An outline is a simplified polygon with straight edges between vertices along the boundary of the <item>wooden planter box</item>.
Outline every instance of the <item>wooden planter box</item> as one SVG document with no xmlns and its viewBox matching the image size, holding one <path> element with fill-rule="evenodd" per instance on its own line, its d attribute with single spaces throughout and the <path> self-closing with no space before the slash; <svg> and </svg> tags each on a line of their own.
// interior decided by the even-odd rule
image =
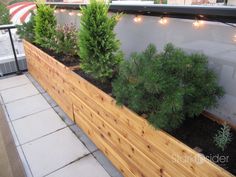
<svg viewBox="0 0 236 177">
<path fill-rule="evenodd" d="M 73 120 L 81 127 L 92 140 L 104 153 L 122 173 L 126 177 L 152 177 L 161 176 L 188 177 L 195 176 L 202 177 L 206 176 L 211 177 L 228 177 L 233 175 L 204 157 L 187 146 L 163 131 L 155 129 L 144 119 L 125 107 L 120 107 L 116 105 L 116 101 L 111 97 L 78 75 L 69 68 L 65 66 L 36 47 L 28 42 L 24 41 L 25 50 L 29 72 L 56 101 L 69 116 Z"/>
</svg>

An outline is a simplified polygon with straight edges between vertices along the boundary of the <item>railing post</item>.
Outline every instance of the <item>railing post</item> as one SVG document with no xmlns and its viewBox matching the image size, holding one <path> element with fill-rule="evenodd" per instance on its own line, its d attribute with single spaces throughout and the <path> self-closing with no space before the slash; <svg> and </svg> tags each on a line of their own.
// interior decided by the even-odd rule
<svg viewBox="0 0 236 177">
<path fill-rule="evenodd" d="M 13 52 L 16 66 L 17 70 L 16 74 L 18 75 L 22 74 L 21 70 L 20 70 L 18 62 L 16 53 L 13 41 L 12 37 L 11 30 L 12 29 L 8 28 L 8 31 L 10 39 Z"/>
</svg>

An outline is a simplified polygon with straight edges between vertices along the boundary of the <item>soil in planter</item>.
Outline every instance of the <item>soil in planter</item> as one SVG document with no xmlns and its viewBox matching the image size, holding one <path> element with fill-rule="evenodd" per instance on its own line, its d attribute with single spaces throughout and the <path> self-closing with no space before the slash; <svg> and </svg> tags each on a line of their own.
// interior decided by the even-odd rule
<svg viewBox="0 0 236 177">
<path fill-rule="evenodd" d="M 202 149 L 202 153 L 209 159 L 233 174 L 236 175 L 236 131 L 232 129 L 230 130 L 233 134 L 233 138 L 231 142 L 226 148 L 224 152 L 223 152 L 218 148 L 214 145 L 213 138 L 218 130 L 220 129 L 221 125 L 207 118 L 202 115 L 199 115 L 201 116 L 191 119 L 191 118 L 186 120 L 181 127 L 177 129 L 172 132 L 169 132 L 170 134 L 192 148 L 198 147 Z"/>
<path fill-rule="evenodd" d="M 107 82 L 103 83 L 93 78 L 91 75 L 87 74 L 81 70 L 78 69 L 78 70 L 73 71 L 85 79 L 90 82 L 97 87 L 106 93 L 110 95 L 111 95 L 112 91 L 112 80 L 110 80 Z"/>
<path fill-rule="evenodd" d="M 55 52 L 51 50 L 46 48 L 42 48 L 42 47 L 36 44 L 33 45 L 35 45 L 43 51 L 54 58 L 68 67 L 75 66 L 79 65 L 80 64 L 80 60 L 79 56 L 67 56 L 59 53 L 55 53 Z"/>
</svg>

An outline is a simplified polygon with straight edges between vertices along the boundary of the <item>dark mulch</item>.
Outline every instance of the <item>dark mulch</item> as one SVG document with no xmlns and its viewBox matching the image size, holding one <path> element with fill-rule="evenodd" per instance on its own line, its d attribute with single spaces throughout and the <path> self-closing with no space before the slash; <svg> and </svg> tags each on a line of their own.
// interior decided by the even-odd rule
<svg viewBox="0 0 236 177">
<path fill-rule="evenodd" d="M 112 83 L 111 85 L 112 81 L 111 80 L 107 82 L 104 83 L 97 80 L 92 77 L 90 76 L 92 75 L 87 74 L 81 70 L 78 69 L 78 70 L 73 71 L 91 83 L 106 93 L 110 95 L 111 95 L 112 91 Z"/>
<path fill-rule="evenodd" d="M 53 51 L 49 49 L 45 48 L 42 47 L 36 44 L 33 45 L 35 45 L 43 51 L 48 54 L 54 58 L 68 67 L 75 66 L 80 64 L 80 57 L 78 56 L 67 56 L 63 54 L 57 53 L 56 53 Z"/>
<path fill-rule="evenodd" d="M 233 139 L 223 153 L 219 148 L 218 149 L 215 145 L 213 141 L 213 138 L 218 130 L 219 130 L 221 126 L 217 123 L 201 115 L 201 116 L 195 118 L 189 119 L 186 120 L 182 125 L 182 126 L 177 129 L 173 132 L 170 132 L 170 134 L 192 148 L 198 147 L 202 149 L 202 152 L 206 157 L 233 174 L 236 175 L 236 131 L 232 129 L 231 131 L 233 134 Z"/>
</svg>

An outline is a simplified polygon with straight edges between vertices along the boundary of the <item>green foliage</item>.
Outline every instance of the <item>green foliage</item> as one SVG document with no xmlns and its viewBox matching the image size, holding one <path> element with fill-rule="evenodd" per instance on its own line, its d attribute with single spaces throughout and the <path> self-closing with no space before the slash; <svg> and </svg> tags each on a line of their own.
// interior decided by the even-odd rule
<svg viewBox="0 0 236 177">
<path fill-rule="evenodd" d="M 56 32 L 56 19 L 54 15 L 54 9 L 47 5 L 43 4 L 38 4 L 38 7 L 36 15 L 34 19 L 35 21 L 35 25 L 34 29 L 35 33 L 35 43 L 39 44 L 42 47 L 52 49 L 52 43 L 54 36 Z"/>
<path fill-rule="evenodd" d="M 1 3 L 0 4 L 0 25 L 10 24 L 11 22 L 10 23 L 10 18 L 9 11 L 6 6 Z"/>
<path fill-rule="evenodd" d="M 215 74 L 207 66 L 207 58 L 203 55 L 197 54 L 187 55 L 181 50 L 176 48 L 171 44 L 167 44 L 163 52 L 158 54 L 154 45 L 149 45 L 145 51 L 141 53 L 134 53 L 129 61 L 124 61 L 120 66 L 118 78 L 113 83 L 113 93 L 116 97 L 118 104 L 124 104 L 140 114 L 144 113 L 148 116 L 148 120 L 156 127 L 167 130 L 171 130 L 177 128 L 183 122 L 186 117 L 193 117 L 200 114 L 205 109 L 216 105 L 217 99 L 223 95 L 223 89 L 217 85 L 217 79 Z"/>
<path fill-rule="evenodd" d="M 167 4 L 167 0 L 154 0 L 154 4 Z"/>
<path fill-rule="evenodd" d="M 78 36 L 77 34 L 78 32 L 75 26 L 74 25 L 68 26 L 70 25 L 65 25 L 63 26 L 58 26 L 56 30 L 56 33 L 53 40 L 54 42 L 53 49 L 56 53 L 60 53 L 65 55 L 68 56 L 65 60 L 70 60 L 74 57 L 73 56 L 77 55 L 78 49 L 77 41 Z"/>
<path fill-rule="evenodd" d="M 17 34 L 21 37 L 19 38 L 24 39 L 30 42 L 34 42 L 35 38 L 34 28 L 35 24 L 35 19 L 34 21 L 35 15 L 33 11 L 31 13 L 31 17 L 29 21 L 26 23 L 21 24 L 23 25 L 17 25 Z"/>
<path fill-rule="evenodd" d="M 108 15 L 108 10 L 109 6 L 105 4 L 105 3 L 101 1 L 91 0 L 88 6 L 82 8 L 81 26 L 79 34 L 79 53 L 81 60 L 81 69 L 85 72 L 90 74 L 95 78 L 103 82 L 113 77 L 115 73 L 116 69 L 120 62 L 123 58 L 123 53 L 119 50 L 120 42 L 116 38 L 114 31 L 113 32 L 114 28 L 117 23 L 117 19 L 120 15 L 114 15 L 110 17 Z"/>
<path fill-rule="evenodd" d="M 223 151 L 224 151 L 227 146 L 232 140 L 232 133 L 230 131 L 231 127 L 226 124 L 224 124 L 220 129 L 220 131 L 219 129 L 214 137 L 214 141 L 215 145 Z"/>
</svg>

